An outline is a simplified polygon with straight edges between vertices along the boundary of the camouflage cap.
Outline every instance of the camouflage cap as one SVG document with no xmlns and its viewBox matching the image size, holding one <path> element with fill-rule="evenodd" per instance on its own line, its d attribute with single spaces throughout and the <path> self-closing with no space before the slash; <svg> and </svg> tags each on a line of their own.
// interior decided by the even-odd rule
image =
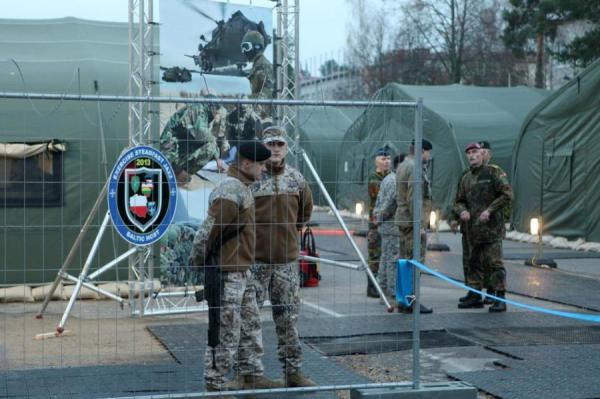
<svg viewBox="0 0 600 399">
<path fill-rule="evenodd" d="M 263 131 L 262 139 L 265 144 L 271 142 L 276 141 L 280 142 L 287 143 L 286 134 L 287 136 L 285 129 L 281 127 L 277 126 L 270 126 Z"/>
</svg>

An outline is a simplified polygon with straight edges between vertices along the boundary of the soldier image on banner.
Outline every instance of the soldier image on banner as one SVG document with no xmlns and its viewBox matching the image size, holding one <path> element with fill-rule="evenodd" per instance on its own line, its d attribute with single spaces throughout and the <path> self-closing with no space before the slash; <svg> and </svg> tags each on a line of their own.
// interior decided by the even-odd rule
<svg viewBox="0 0 600 399">
<path fill-rule="evenodd" d="M 265 39 L 260 32 L 250 30 L 243 36 L 241 44 L 241 50 L 248 61 L 252 62 L 252 67 L 248 77 L 251 87 L 251 98 L 262 99 L 270 99 L 274 97 L 275 84 L 273 73 L 273 66 L 264 55 L 265 45 Z M 261 119 L 265 119 L 270 116 L 272 111 L 270 106 L 255 106 L 255 112 Z"/>
<path fill-rule="evenodd" d="M 212 117 L 208 106 L 201 104 L 190 104 L 182 107 L 173 114 L 166 124 L 160 136 L 160 149 L 170 162 L 176 174 L 178 182 L 185 183 L 199 170 L 210 161 L 219 159 L 219 151 L 216 140 L 209 130 L 209 124 Z"/>
<path fill-rule="evenodd" d="M 368 182 L 369 210 L 369 219 L 367 240 L 368 242 L 368 264 L 375 277 L 377 277 L 381 253 L 381 238 L 377 228 L 376 220 L 373 212 L 379 191 L 381 182 L 389 172 L 390 166 L 390 158 L 389 149 L 387 146 L 377 150 L 375 154 L 375 171 L 369 177 Z M 378 298 L 379 294 L 370 279 L 367 279 L 367 297 Z"/>
<path fill-rule="evenodd" d="M 476 290 L 480 291 L 484 288 L 487 269 L 489 276 L 489 285 L 497 297 L 504 299 L 506 288 L 506 272 L 502 259 L 502 241 L 505 232 L 504 217 L 504 207 L 510 204 L 512 197 L 512 191 L 505 172 L 498 166 L 484 163 L 484 156 L 480 143 L 476 142 L 468 145 L 465 149 L 470 165 L 469 171 L 462 176 L 459 185 L 454 211 L 466 226 L 468 233 L 470 279 L 469 286 Z M 470 291 L 466 298 L 457 306 L 462 309 L 471 308 L 482 308 L 484 303 L 480 294 Z M 488 311 L 493 312 L 506 312 L 506 303 L 496 299 Z"/>
</svg>

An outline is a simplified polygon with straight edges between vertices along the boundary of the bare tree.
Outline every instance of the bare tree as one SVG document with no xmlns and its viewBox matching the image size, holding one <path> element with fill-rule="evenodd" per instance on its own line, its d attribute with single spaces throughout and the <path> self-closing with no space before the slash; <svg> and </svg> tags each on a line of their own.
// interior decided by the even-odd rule
<svg viewBox="0 0 600 399">
<path fill-rule="evenodd" d="M 412 0 L 402 5 L 404 23 L 421 34 L 430 50 L 436 54 L 451 82 L 460 84 L 463 74 L 465 48 L 470 41 L 479 11 L 483 2 L 479 0 Z"/>
</svg>

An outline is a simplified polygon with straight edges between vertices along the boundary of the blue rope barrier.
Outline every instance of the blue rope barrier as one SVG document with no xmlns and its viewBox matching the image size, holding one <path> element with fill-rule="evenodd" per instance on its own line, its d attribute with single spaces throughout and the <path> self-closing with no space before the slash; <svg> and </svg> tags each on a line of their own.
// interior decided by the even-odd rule
<svg viewBox="0 0 600 399">
<path fill-rule="evenodd" d="M 398 263 L 403 262 L 407 262 L 425 272 L 454 285 L 472 292 L 498 300 L 514 306 L 524 308 L 533 311 L 557 316 L 596 323 L 600 323 L 600 315 L 592 315 L 561 311 L 554 310 L 537 306 L 529 305 L 488 294 L 472 288 L 460 282 L 454 280 L 449 277 L 434 270 L 421 263 L 414 260 L 399 260 Z"/>
</svg>

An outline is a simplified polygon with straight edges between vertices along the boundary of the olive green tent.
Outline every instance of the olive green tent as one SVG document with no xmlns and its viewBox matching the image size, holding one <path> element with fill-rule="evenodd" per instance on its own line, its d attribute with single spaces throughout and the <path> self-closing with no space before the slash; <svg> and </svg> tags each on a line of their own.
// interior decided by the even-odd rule
<svg viewBox="0 0 600 399">
<path fill-rule="evenodd" d="M 485 140 L 490 141 L 493 151 L 493 162 L 508 171 L 511 164 L 512 149 L 522 122 L 529 111 L 547 95 L 547 91 L 520 87 L 508 88 L 455 85 L 441 86 L 417 86 L 389 84 L 376 94 L 372 101 L 414 101 L 419 98 L 423 99 L 424 109 L 423 136 L 433 143 L 433 158 L 429 166 L 434 205 L 446 217 L 454 198 L 458 179 L 467 165 L 462 149 L 470 142 Z M 414 132 L 414 108 L 404 108 L 400 109 L 369 107 L 349 129 L 344 138 L 343 151 L 338 167 L 338 205 L 345 208 L 354 209 L 354 203 L 367 200 L 366 183 L 367 179 L 374 169 L 374 154 L 377 148 L 388 144 L 395 153 L 406 153 Z"/>
<path fill-rule="evenodd" d="M 301 107 L 299 113 L 300 141 L 301 147 L 305 150 L 326 188 L 334 201 L 336 200 L 338 175 L 338 167 L 344 135 L 349 127 L 358 117 L 362 112 L 363 108 L 337 107 L 326 107 L 308 106 Z M 301 170 L 306 178 L 311 184 L 315 203 L 319 205 L 327 205 L 326 201 L 316 183 L 314 178 L 304 163 L 300 162 Z"/>
<path fill-rule="evenodd" d="M 3 99 L 0 114 L 0 195 L 2 202 L 0 217 L 0 284 L 37 283 L 53 280 L 88 215 L 115 160 L 128 142 L 128 108 L 126 103 L 10 100 Z M 3 91 L 82 94 L 127 95 L 128 71 L 128 24 L 90 21 L 71 18 L 49 20 L 0 20 L 0 55 L 0 85 Z M 122 239 L 106 234 L 93 264 L 93 268 L 113 258 L 114 254 L 126 248 Z M 77 274 L 83 263 L 106 210 L 104 199 L 101 209 L 72 265 L 72 273 Z M 36 155 L 31 151 L 53 140 L 64 144 L 56 151 L 48 150 Z M 125 263 L 120 278 L 127 278 L 127 268 Z M 115 278 L 115 273 L 108 273 L 105 278 Z"/>
<path fill-rule="evenodd" d="M 543 216 L 543 233 L 572 238 L 583 238 L 590 241 L 600 241 L 600 211 L 596 206 L 600 201 L 599 179 L 600 173 L 600 110 L 600 58 L 560 89 L 540 103 L 528 116 L 522 126 L 516 145 L 512 168 L 515 197 L 513 208 L 513 221 L 519 231 L 528 231 L 531 217 Z"/>
</svg>

